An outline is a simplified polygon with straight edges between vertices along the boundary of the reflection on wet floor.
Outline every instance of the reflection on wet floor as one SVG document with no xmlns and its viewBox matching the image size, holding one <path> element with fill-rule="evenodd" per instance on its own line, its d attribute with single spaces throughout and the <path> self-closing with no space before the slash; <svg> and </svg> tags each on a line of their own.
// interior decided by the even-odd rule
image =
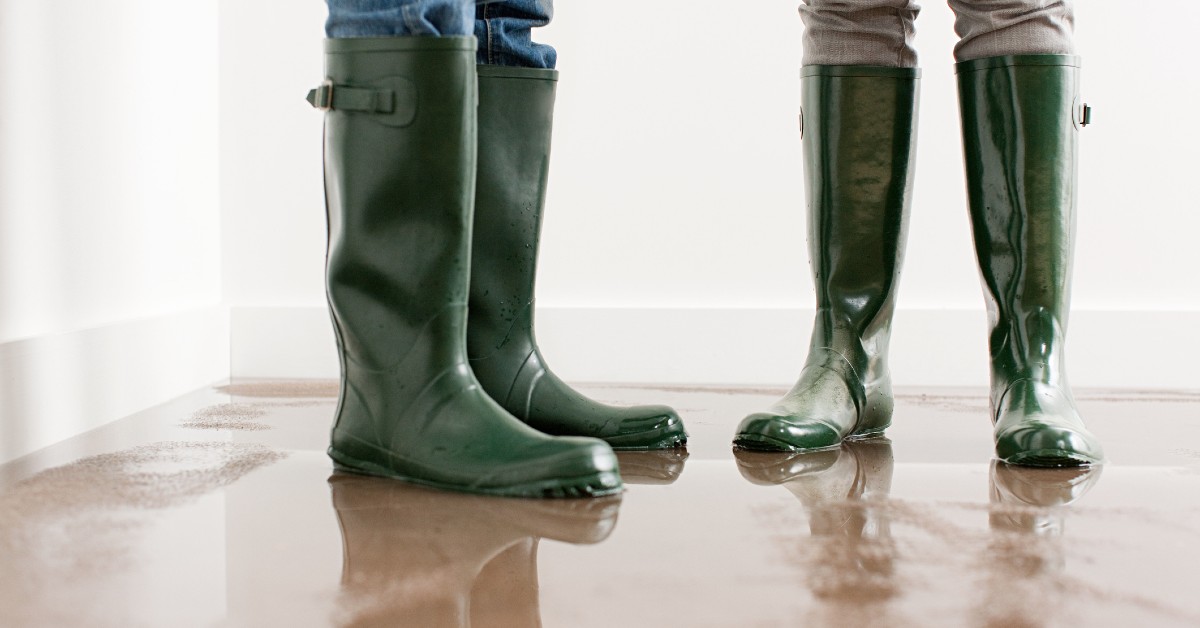
<svg viewBox="0 0 1200 628">
<path fill-rule="evenodd" d="M 2 625 L 73 626 L 106 623 L 115 617 L 99 607 L 111 601 L 96 598 L 98 593 L 112 590 L 138 559 L 140 539 L 161 511 L 178 508 L 229 485 L 258 468 L 271 464 L 287 456 L 262 445 L 219 442 L 159 442 L 88 457 L 38 473 L 9 486 L 0 496 L 0 602 Z M 138 581 L 124 583 L 137 592 Z"/>
<path fill-rule="evenodd" d="M 673 448 L 668 450 L 633 452 L 616 452 L 623 480 L 627 484 L 665 485 L 675 482 L 683 472 L 686 461 L 690 456 L 685 448 Z"/>
<path fill-rule="evenodd" d="M 338 626 L 541 626 L 536 552 L 542 539 L 578 545 L 599 543 L 608 537 L 616 525 L 622 496 L 585 500 L 510 500 L 439 491 L 383 479 L 338 472 L 328 479 L 343 541 L 343 567 Z M 623 452 L 618 454 L 627 484 L 669 484 L 681 475 L 688 453 L 678 449 L 652 452 Z"/>
<path fill-rule="evenodd" d="M 576 544 L 595 544 L 608 537 L 616 523 L 620 496 L 593 500 L 503 500 L 431 490 L 383 479 L 337 473 L 328 480 L 343 539 L 344 559 L 339 624 L 349 626 L 403 625 L 422 626 L 539 626 L 537 550 L 541 538 Z"/>
<path fill-rule="evenodd" d="M 820 603 L 814 609 L 820 612 L 809 620 L 820 625 L 895 625 L 905 618 L 893 615 L 888 603 L 904 592 L 905 583 L 896 566 L 904 557 L 892 533 L 893 520 L 925 527 L 949 547 L 969 545 L 969 536 L 949 529 L 946 523 L 928 519 L 910 505 L 890 500 L 894 464 L 891 442 L 884 438 L 852 442 L 832 451 L 775 454 L 735 452 L 742 476 L 757 485 L 782 485 L 800 501 L 807 515 L 810 541 L 794 547 L 791 559 L 806 572 L 807 585 Z M 1064 507 L 1082 497 L 1100 477 L 1102 467 L 1061 469 L 1028 469 L 992 461 L 989 474 L 990 498 L 988 517 L 990 532 L 980 554 L 980 563 L 985 566 L 982 601 L 972 612 L 980 626 L 1043 626 L 1055 619 L 1056 597 L 1065 594 L 1056 579 L 1062 572 L 1066 562 L 1061 542 L 1067 513 Z"/>
<path fill-rule="evenodd" d="M 1200 604 L 1191 591 L 1200 548 L 1200 458 L 1190 436 L 1200 436 L 1200 394 L 1094 391 L 1079 395 L 1089 423 L 1106 444 L 1112 463 L 1092 469 L 1025 469 L 992 463 L 983 391 L 902 391 L 890 438 L 859 441 L 834 450 L 800 454 L 732 453 L 727 442 L 739 418 L 775 397 L 775 389 L 590 386 L 589 393 L 610 403 L 667 402 L 680 408 L 693 436 L 688 450 L 618 454 L 628 492 L 605 500 L 530 501 L 454 494 L 333 471 L 324 451 L 336 387 L 329 382 L 239 382 L 196 393 L 0 467 L 0 625 L 7 626 L 866 626 L 931 626 L 1200 625 Z M 1126 416 L 1136 416 L 1141 436 L 1130 434 Z"/>
<path fill-rule="evenodd" d="M 1058 596 L 1064 595 L 1066 557 L 1063 542 L 1067 513 L 1066 507 L 1087 493 L 1100 477 L 1102 469 L 1026 469 L 992 462 L 989 522 L 992 533 L 987 548 L 986 596 L 980 610 L 987 625 L 1036 625 L 1055 614 Z"/>
<path fill-rule="evenodd" d="M 900 591 L 895 578 L 896 547 L 890 531 L 889 495 L 894 465 L 891 443 L 881 438 L 845 444 L 841 449 L 806 453 L 768 453 L 736 452 L 739 469 L 744 477 L 755 484 L 782 485 L 800 501 L 806 513 L 811 542 L 788 546 L 792 559 L 804 569 L 808 586 L 832 620 L 839 617 L 858 623 L 880 617 L 878 607 Z"/>
</svg>

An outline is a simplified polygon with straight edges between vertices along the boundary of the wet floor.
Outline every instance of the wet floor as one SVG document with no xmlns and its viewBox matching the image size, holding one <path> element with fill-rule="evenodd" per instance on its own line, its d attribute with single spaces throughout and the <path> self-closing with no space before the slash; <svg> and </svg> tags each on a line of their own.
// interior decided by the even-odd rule
<svg viewBox="0 0 1200 628">
<path fill-rule="evenodd" d="M 836 451 L 802 455 L 732 454 L 727 443 L 740 416 L 769 404 L 783 390 L 593 386 L 584 389 L 602 401 L 673 403 L 692 432 L 689 452 L 622 454 L 627 493 L 603 500 L 531 501 L 440 493 L 392 481 L 333 473 L 324 450 L 337 387 L 331 382 L 237 382 L 176 400 L 0 467 L 0 625 L 5 626 L 1015 626 L 1200 626 L 1200 599 L 1193 593 L 1200 574 L 1200 393 L 1081 391 L 1081 408 L 1109 454 L 1110 464 L 1091 470 L 1025 470 L 993 465 L 983 390 L 910 390 L 901 395 L 889 441 L 862 442 Z"/>
</svg>

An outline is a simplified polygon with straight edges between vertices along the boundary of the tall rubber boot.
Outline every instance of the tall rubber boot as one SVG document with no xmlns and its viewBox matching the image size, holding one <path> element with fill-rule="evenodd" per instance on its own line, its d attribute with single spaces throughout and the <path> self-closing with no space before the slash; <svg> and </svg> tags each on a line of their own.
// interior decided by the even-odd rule
<svg viewBox="0 0 1200 628">
<path fill-rule="evenodd" d="M 1067 325 L 1074 232 L 1077 133 L 1088 111 L 1078 103 L 1079 58 L 1067 55 L 1019 55 L 966 61 L 956 64 L 962 122 L 969 205 L 975 245 L 990 318 L 991 392 L 990 399 L 998 459 L 1009 463 L 1034 466 L 1063 466 L 1097 463 L 1104 459 L 1100 443 L 1083 425 L 1068 385 L 1065 370 L 1064 337 Z"/>
<path fill-rule="evenodd" d="M 766 450 L 811 450 L 837 447 L 844 439 L 879 435 L 890 423 L 894 403 L 887 361 L 888 342 L 906 233 L 912 186 L 919 69 L 865 66 L 805 66 L 802 75 L 802 130 L 806 178 L 809 252 L 817 296 L 817 310 L 807 360 L 796 386 L 770 410 L 749 416 L 741 422 L 733 443 L 739 448 Z"/>
<path fill-rule="evenodd" d="M 546 188 L 557 72 L 552 70 L 479 65 L 479 156 L 468 331 L 468 349 L 471 365 L 485 390 L 507 410 L 534 428 L 552 435 L 598 437 L 619 450 L 660 449 L 685 445 L 687 435 L 682 422 L 673 409 L 662 405 L 619 408 L 595 402 L 569 387 L 548 368 L 536 342 L 534 332 L 534 290 L 539 241 Z"/>
<path fill-rule="evenodd" d="M 311 103 L 325 109 L 325 173 L 328 222 L 327 293 L 341 358 L 341 386 L 329 454 L 341 468 L 447 489 L 508 496 L 555 497 L 602 495 L 622 490 L 615 455 L 607 444 L 595 439 L 549 437 L 521 423 L 488 397 L 469 368 L 465 349 L 476 144 L 475 122 L 476 84 L 473 37 L 407 37 L 326 40 L 327 81 L 309 95 Z"/>
</svg>

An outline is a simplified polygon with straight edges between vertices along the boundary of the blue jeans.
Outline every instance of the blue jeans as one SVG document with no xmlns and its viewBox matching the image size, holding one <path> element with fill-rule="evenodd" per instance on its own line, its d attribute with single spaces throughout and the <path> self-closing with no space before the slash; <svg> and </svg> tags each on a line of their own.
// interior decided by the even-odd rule
<svg viewBox="0 0 1200 628">
<path fill-rule="evenodd" d="M 553 69 L 556 63 L 556 50 L 551 46 L 533 42 L 531 38 L 531 28 L 547 25 L 553 14 L 552 0 L 326 0 L 329 11 L 325 32 L 329 38 L 416 36 L 466 36 L 474 33 L 478 40 L 477 60 L 481 64 Z"/>
</svg>

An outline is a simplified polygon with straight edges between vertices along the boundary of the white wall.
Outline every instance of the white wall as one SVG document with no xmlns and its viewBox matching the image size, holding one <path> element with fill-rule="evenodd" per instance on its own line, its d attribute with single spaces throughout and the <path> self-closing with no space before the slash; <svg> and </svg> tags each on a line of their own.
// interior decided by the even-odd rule
<svg viewBox="0 0 1200 628">
<path fill-rule="evenodd" d="M 558 48 L 562 74 L 539 289 L 539 326 L 545 350 L 566 378 L 600 380 L 787 382 L 803 360 L 812 290 L 805 253 L 797 124 L 800 23 L 792 0 L 759 3 L 738 15 L 716 0 L 558 2 L 556 19 L 539 37 Z M 1187 122 L 1187 104 L 1200 95 L 1188 48 L 1200 5 L 1179 0 L 1156 2 L 1156 11 L 1129 11 L 1114 0 L 1078 2 L 1078 48 L 1085 59 L 1084 92 L 1097 121 L 1082 136 L 1080 219 L 1072 340 L 1075 382 L 1085 385 L 1195 386 L 1185 369 L 1132 369 L 1148 346 L 1171 346 L 1173 356 L 1200 350 L 1200 340 L 1177 328 L 1181 321 L 1200 324 L 1200 291 L 1193 289 L 1200 213 L 1187 185 L 1200 130 Z M 222 3 L 222 146 L 225 294 L 233 307 L 234 374 L 331 375 L 336 371 L 321 289 L 322 213 L 319 176 L 320 119 L 299 97 L 321 78 L 320 32 L 325 6 L 311 0 L 282 15 L 266 0 L 227 0 Z M 895 341 L 897 377 L 901 383 L 982 384 L 986 374 L 982 304 L 966 215 L 952 60 L 952 14 L 944 4 L 931 1 L 917 23 L 924 76 L 914 210 Z"/>
<path fill-rule="evenodd" d="M 323 266 L 325 238 L 321 160 L 321 115 L 310 108 L 303 96 L 322 79 L 324 3 L 319 0 L 287 3 L 286 11 L 275 0 L 220 0 L 220 138 L 222 270 L 224 297 L 231 305 L 262 305 L 287 306 L 323 304 Z"/>
<path fill-rule="evenodd" d="M 0 462 L 182 393 L 227 374 L 226 316 L 221 309 L 217 152 L 217 15 L 215 2 L 166 3 L 151 0 L 55 1 L 0 0 L 0 385 Z"/>
</svg>

